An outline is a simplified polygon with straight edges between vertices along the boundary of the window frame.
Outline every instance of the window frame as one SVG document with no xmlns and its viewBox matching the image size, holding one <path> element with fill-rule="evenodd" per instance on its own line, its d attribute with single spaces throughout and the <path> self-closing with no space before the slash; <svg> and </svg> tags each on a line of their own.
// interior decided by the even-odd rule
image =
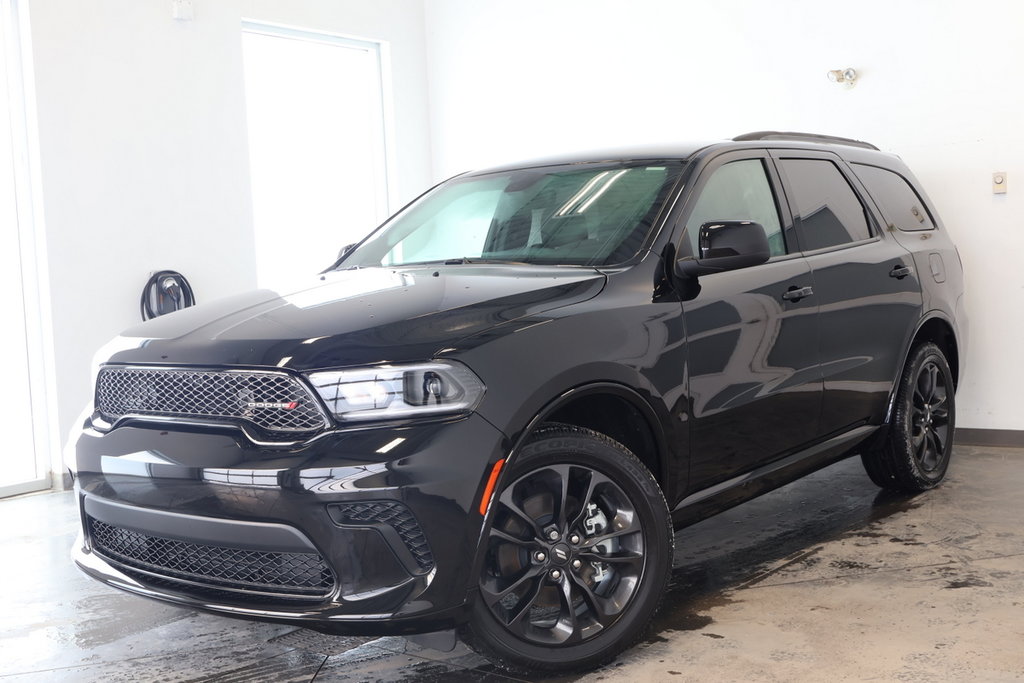
<svg viewBox="0 0 1024 683">
<path fill-rule="evenodd" d="M 788 201 L 792 201 L 796 196 L 792 183 L 786 175 L 781 162 L 788 159 L 832 162 L 845 180 L 864 211 L 870 234 L 868 238 L 801 252 L 804 256 L 831 252 L 860 246 L 882 240 L 883 226 L 878 210 L 866 189 L 846 163 L 839 155 L 831 152 L 817 151 L 795 148 L 791 149 L 770 149 L 770 155 L 778 173 L 783 191 Z M 803 236 L 802 217 L 793 216 L 795 226 L 794 231 L 800 240 Z"/>
<path fill-rule="evenodd" d="M 800 257 L 802 253 L 789 204 L 788 199 L 784 192 L 780 177 L 769 150 L 765 148 L 752 148 L 724 152 L 704 160 L 699 169 L 695 169 L 695 174 L 684 199 L 683 205 L 674 221 L 674 233 L 671 240 L 675 247 L 677 258 L 688 256 L 695 257 L 686 227 L 695 207 L 709 180 L 720 168 L 732 162 L 757 160 L 761 161 L 778 212 L 786 253 L 771 256 L 766 263 L 771 263 Z"/>
</svg>

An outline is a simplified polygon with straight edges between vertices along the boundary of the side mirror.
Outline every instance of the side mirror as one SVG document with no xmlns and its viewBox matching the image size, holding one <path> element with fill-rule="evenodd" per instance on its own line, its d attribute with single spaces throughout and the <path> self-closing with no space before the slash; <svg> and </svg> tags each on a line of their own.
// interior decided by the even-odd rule
<svg viewBox="0 0 1024 683">
<path fill-rule="evenodd" d="M 751 221 L 714 221 L 702 225 L 699 231 L 698 242 L 699 257 L 693 258 L 687 257 L 677 260 L 675 267 L 676 274 L 682 277 L 693 277 L 749 267 L 766 262 L 770 257 L 770 248 L 764 228 L 761 224 Z"/>
</svg>

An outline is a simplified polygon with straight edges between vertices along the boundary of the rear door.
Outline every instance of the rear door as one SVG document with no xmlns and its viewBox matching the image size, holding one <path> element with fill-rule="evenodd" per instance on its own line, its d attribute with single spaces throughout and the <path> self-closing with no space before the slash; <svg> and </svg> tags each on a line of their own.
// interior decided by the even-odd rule
<svg viewBox="0 0 1024 683">
<path fill-rule="evenodd" d="M 753 220 L 765 226 L 772 254 L 770 261 L 755 267 L 701 276 L 683 303 L 689 371 L 691 462 L 691 489 L 701 489 L 788 453 L 813 439 L 818 420 L 822 388 L 817 353 L 818 336 L 817 305 L 810 268 L 800 255 L 788 208 L 777 189 L 777 176 L 766 151 L 751 150 L 718 156 L 702 170 L 683 210 L 683 231 L 678 246 L 679 254 L 694 254 L 699 227 L 705 222 L 725 220 Z M 797 290 L 804 290 L 805 296 L 793 296 Z"/>
<path fill-rule="evenodd" d="M 867 422 L 877 422 L 884 414 L 890 390 L 901 369 L 905 346 L 921 314 L 922 301 L 920 285 L 912 256 L 890 235 L 884 233 L 873 206 L 864 199 L 863 187 L 837 155 L 821 152 L 778 150 L 773 153 L 793 215 L 800 245 L 813 274 L 815 296 L 819 311 L 820 331 L 819 354 L 824 384 L 824 392 L 818 433 L 824 437 Z"/>
</svg>

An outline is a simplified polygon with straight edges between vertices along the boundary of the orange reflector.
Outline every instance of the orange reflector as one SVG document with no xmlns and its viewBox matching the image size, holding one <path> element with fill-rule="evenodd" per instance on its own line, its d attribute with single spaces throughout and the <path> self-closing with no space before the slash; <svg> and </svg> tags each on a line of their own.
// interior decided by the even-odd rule
<svg viewBox="0 0 1024 683">
<path fill-rule="evenodd" d="M 504 464 L 505 460 L 501 459 L 494 464 L 483 493 L 480 504 L 479 510 L 481 515 L 485 515 L 491 499 L 500 472 Z"/>
</svg>

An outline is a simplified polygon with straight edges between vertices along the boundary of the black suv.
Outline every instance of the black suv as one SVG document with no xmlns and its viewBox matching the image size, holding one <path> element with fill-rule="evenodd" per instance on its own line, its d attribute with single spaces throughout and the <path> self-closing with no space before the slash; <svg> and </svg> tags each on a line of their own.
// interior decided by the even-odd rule
<svg viewBox="0 0 1024 683">
<path fill-rule="evenodd" d="M 966 325 L 961 262 L 931 203 L 901 160 L 856 140 L 790 133 L 754 133 L 719 143 L 551 159 L 464 174 L 431 189 L 342 256 L 307 287 L 287 294 L 263 290 L 173 313 L 125 332 L 100 353 L 93 411 L 77 439 L 78 488 L 83 526 L 74 559 L 88 575 L 132 593 L 234 616 L 293 623 L 335 633 L 397 634 L 457 627 L 469 644 L 509 665 L 549 670 L 594 667 L 633 643 L 650 620 L 667 586 L 674 530 L 856 453 L 872 478 L 881 487 L 920 492 L 941 482 L 948 467 L 954 430 L 954 389 L 963 370 Z"/>
</svg>

